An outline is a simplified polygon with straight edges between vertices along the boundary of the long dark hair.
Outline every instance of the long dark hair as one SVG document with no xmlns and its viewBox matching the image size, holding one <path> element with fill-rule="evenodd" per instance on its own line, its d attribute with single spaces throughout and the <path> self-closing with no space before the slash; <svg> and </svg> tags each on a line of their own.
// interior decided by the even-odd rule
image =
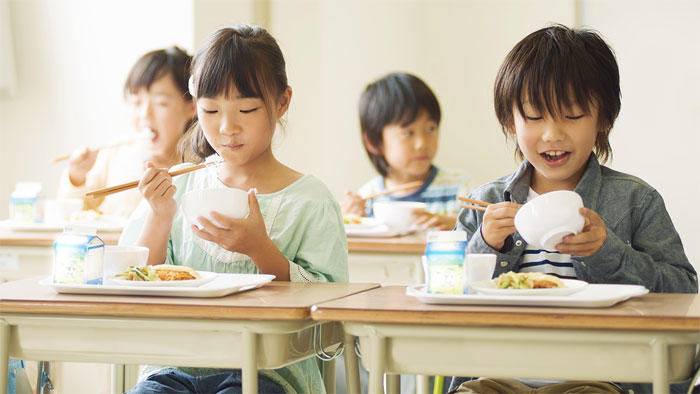
<svg viewBox="0 0 700 394">
<path fill-rule="evenodd" d="M 240 24 L 230 27 L 220 28 L 209 36 L 194 58 L 191 68 L 191 86 L 195 98 L 205 97 L 212 98 L 224 94 L 227 98 L 234 87 L 243 97 L 262 98 L 269 117 L 274 118 L 274 105 L 288 86 L 283 55 L 275 39 L 263 27 Z M 180 150 L 185 161 L 200 161 L 216 152 L 206 139 L 200 125 L 196 122 L 188 132 L 181 145 Z"/>
</svg>

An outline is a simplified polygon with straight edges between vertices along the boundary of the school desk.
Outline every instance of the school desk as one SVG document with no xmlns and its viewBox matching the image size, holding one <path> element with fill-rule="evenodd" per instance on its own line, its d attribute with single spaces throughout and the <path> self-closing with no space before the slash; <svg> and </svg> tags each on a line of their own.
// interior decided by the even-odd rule
<svg viewBox="0 0 700 394">
<path fill-rule="evenodd" d="M 424 283 L 424 275 L 421 262 L 421 257 L 424 253 L 426 245 L 426 232 L 417 232 L 405 236 L 381 238 L 363 237 L 348 237 L 348 265 L 350 282 L 377 282 L 383 285 L 412 285 Z"/>
<path fill-rule="evenodd" d="M 607 308 L 578 308 L 445 305 L 430 305 L 406 294 L 403 285 L 376 289 L 312 306 L 312 319 L 325 322 L 343 322 L 346 338 L 346 349 L 352 347 L 352 336 L 357 337 L 370 374 L 370 393 L 382 393 L 382 375 L 387 373 L 387 392 L 398 392 L 397 373 L 455 376 L 484 376 L 498 378 L 517 377 L 547 379 L 653 382 L 654 393 L 668 392 L 669 382 L 688 378 L 692 372 L 692 365 L 700 339 L 700 296 L 696 294 L 647 294 Z"/>
<path fill-rule="evenodd" d="M 0 284 L 0 391 L 5 392 L 9 357 L 27 360 L 58 360 L 62 361 L 168 365 L 225 368 L 242 368 L 243 393 L 257 393 L 257 369 L 278 368 L 315 355 L 315 339 L 320 338 L 323 348 L 329 351 L 343 340 L 339 323 L 318 323 L 310 319 L 310 305 L 376 288 L 375 284 L 343 283 L 306 283 L 272 282 L 260 288 L 219 298 L 193 298 L 58 294 L 50 287 L 40 285 L 37 278 Z M 115 390 L 124 391 L 117 381 Z"/>
<path fill-rule="evenodd" d="M 44 232 L 34 231 L 13 231 L 0 227 L 0 282 L 22 279 L 39 275 L 49 276 L 51 274 L 53 257 L 53 242 L 62 233 L 48 231 Z M 120 232 L 98 232 L 98 236 L 107 244 L 117 244 Z"/>
</svg>

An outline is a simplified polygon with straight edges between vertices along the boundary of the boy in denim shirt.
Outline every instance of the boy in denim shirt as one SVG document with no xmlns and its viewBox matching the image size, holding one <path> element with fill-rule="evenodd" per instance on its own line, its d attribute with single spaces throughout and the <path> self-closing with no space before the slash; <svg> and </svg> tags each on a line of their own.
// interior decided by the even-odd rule
<svg viewBox="0 0 700 394">
<path fill-rule="evenodd" d="M 571 268 L 566 274 L 591 283 L 641 284 L 653 292 L 698 292 L 697 274 L 686 256 L 679 236 L 658 192 L 639 178 L 601 166 L 612 154 L 608 137 L 620 108 L 619 72 L 614 53 L 596 32 L 555 25 L 534 32 L 518 43 L 506 57 L 497 75 L 494 91 L 495 112 L 506 137 L 516 139 L 516 155 L 523 161 L 516 172 L 475 189 L 469 197 L 493 203 L 484 212 L 463 209 L 458 216 L 457 229 L 468 231 L 468 251 L 474 253 L 495 253 L 498 257 L 494 277 L 509 271 L 519 272 L 523 266 L 546 266 L 528 262 L 530 253 L 558 254 L 557 262 L 565 260 Z M 586 223 L 581 233 L 566 236 L 554 251 L 533 251 L 514 227 L 514 217 L 521 205 L 538 195 L 557 190 L 573 190 L 583 198 L 584 207 L 580 211 Z M 457 392 L 469 392 L 470 381 Z M 609 390 L 594 392 L 620 392 L 611 384 Z"/>
</svg>

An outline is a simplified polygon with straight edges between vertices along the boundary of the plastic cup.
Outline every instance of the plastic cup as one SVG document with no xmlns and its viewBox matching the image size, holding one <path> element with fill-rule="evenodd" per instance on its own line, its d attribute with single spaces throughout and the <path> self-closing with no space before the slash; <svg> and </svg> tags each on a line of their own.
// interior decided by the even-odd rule
<svg viewBox="0 0 700 394">
<path fill-rule="evenodd" d="M 478 254 L 468 253 L 465 258 L 465 262 L 463 265 L 463 272 L 464 288 L 466 293 L 469 293 L 469 283 L 491 280 L 495 269 L 496 259 L 496 254 Z"/>
</svg>

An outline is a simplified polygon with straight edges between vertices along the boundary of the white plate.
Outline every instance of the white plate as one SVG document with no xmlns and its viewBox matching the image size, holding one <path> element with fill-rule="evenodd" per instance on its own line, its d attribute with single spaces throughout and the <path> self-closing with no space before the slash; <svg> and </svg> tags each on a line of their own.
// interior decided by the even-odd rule
<svg viewBox="0 0 700 394">
<path fill-rule="evenodd" d="M 469 286 L 476 291 L 483 294 L 507 296 L 564 296 L 575 293 L 582 290 L 588 286 L 587 282 L 579 280 L 567 279 L 561 279 L 565 287 L 557 288 L 516 289 L 509 289 L 511 288 L 501 289 L 496 286 L 495 280 L 490 280 L 471 283 Z"/>
<path fill-rule="evenodd" d="M 346 235 L 356 237 L 392 237 L 409 234 L 417 230 L 415 227 L 403 229 L 392 228 L 380 222 L 373 218 L 361 218 L 362 222 L 358 224 L 346 224 L 345 227 Z"/>
<path fill-rule="evenodd" d="M 640 296 L 649 293 L 645 287 L 637 285 L 597 284 L 590 284 L 581 291 L 565 296 L 551 296 L 525 297 L 514 295 L 461 294 L 454 295 L 450 294 L 430 294 L 426 292 L 425 285 L 407 287 L 406 294 L 417 298 L 421 301 L 428 304 L 489 305 L 518 306 L 545 306 L 568 307 L 584 307 L 588 308 L 607 307 L 636 296 Z"/>
<path fill-rule="evenodd" d="M 213 280 L 198 287 L 144 287 L 109 285 L 78 285 L 54 284 L 50 277 L 38 282 L 42 285 L 49 286 L 59 293 L 76 294 L 130 295 L 189 297 L 201 298 L 210 297 L 219 297 L 260 287 L 274 279 L 275 275 L 259 274 L 217 274 Z"/>
<path fill-rule="evenodd" d="M 117 277 L 108 278 L 105 284 L 112 284 L 120 286 L 151 287 L 198 287 L 213 280 L 218 274 L 214 272 L 196 271 L 202 276 L 198 279 L 184 280 L 160 281 L 144 281 L 128 280 Z"/>
<path fill-rule="evenodd" d="M 37 223 L 16 223 L 9 220 L 0 221 L 0 226 L 11 231 L 58 232 L 63 231 L 65 226 L 76 225 L 80 225 L 96 227 L 97 231 L 104 232 L 121 232 L 124 228 L 128 220 L 115 216 L 103 216 L 101 219 L 93 221 L 71 221 L 47 223 L 43 222 Z"/>
</svg>

